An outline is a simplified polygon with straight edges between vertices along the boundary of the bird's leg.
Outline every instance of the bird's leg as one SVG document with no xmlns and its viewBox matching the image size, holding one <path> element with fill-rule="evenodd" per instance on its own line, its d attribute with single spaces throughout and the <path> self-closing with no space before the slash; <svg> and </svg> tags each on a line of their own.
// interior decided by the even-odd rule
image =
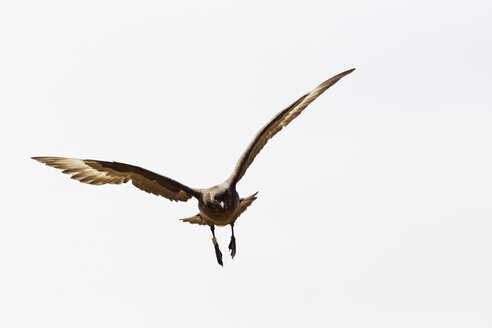
<svg viewBox="0 0 492 328">
<path fill-rule="evenodd" d="M 234 258 L 236 253 L 236 240 L 234 234 L 234 223 L 231 224 L 231 229 L 232 233 L 231 240 L 228 247 L 231 252 L 231 257 Z"/>
<path fill-rule="evenodd" d="M 212 241 L 214 245 L 216 256 L 218 263 L 222 266 L 223 266 L 222 255 L 221 251 L 220 251 L 218 243 L 215 236 L 215 226 L 213 225 L 210 226 L 213 236 Z"/>
</svg>

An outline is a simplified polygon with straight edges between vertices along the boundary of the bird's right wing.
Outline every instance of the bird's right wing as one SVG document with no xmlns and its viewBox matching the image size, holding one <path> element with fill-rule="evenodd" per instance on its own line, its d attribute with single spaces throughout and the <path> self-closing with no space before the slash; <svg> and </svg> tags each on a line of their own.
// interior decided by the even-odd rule
<svg viewBox="0 0 492 328">
<path fill-rule="evenodd" d="M 340 79 L 354 71 L 356 69 L 351 69 L 334 76 L 318 86 L 312 91 L 299 98 L 299 99 L 276 115 L 272 120 L 259 131 L 247 148 L 237 163 L 234 171 L 228 180 L 234 185 L 242 178 L 246 171 L 260 151 L 273 136 L 279 132 L 282 128 L 286 126 L 294 119 L 312 102 L 330 87 L 340 80 Z"/>
<path fill-rule="evenodd" d="M 33 157 L 31 158 L 52 167 L 62 169 L 62 173 L 71 175 L 71 178 L 81 182 L 95 185 L 112 184 L 120 184 L 125 183 L 131 180 L 134 186 L 144 191 L 167 198 L 173 201 L 187 201 L 193 196 L 198 198 L 200 195 L 199 191 L 190 188 L 174 180 L 139 167 L 123 163 L 94 160 L 54 157 Z"/>
</svg>

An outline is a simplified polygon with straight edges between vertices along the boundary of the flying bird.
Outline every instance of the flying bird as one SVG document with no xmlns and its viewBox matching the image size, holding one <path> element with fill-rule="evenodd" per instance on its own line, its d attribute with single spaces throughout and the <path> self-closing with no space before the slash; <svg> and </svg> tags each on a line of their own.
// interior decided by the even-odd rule
<svg viewBox="0 0 492 328">
<path fill-rule="evenodd" d="M 52 167 L 63 170 L 62 173 L 69 174 L 71 178 L 84 183 L 96 185 L 111 184 L 120 184 L 132 181 L 133 185 L 146 192 L 167 198 L 173 201 L 186 201 L 194 197 L 198 200 L 199 213 L 191 217 L 180 220 L 188 223 L 209 226 L 212 233 L 212 239 L 218 264 L 223 265 L 222 255 L 215 234 L 215 226 L 231 226 L 231 238 L 228 248 L 233 259 L 236 254 L 236 240 L 234 234 L 234 224 L 238 218 L 257 198 L 257 193 L 245 198 L 240 198 L 236 190 L 236 186 L 258 154 L 270 139 L 299 115 L 312 102 L 330 87 L 356 69 L 351 69 L 332 77 L 298 99 L 279 113 L 258 132 L 238 161 L 233 172 L 225 182 L 207 189 L 192 188 L 166 177 L 137 166 L 122 163 L 96 160 L 55 157 L 33 157 L 31 158 Z"/>
</svg>

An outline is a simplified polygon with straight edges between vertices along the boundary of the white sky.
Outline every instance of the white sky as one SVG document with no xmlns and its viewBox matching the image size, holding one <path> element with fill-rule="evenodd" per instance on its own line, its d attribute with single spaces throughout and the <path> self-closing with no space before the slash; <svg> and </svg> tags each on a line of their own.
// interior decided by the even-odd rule
<svg viewBox="0 0 492 328">
<path fill-rule="evenodd" d="M 0 6 L 0 137 L 2 141 L 0 180 L 0 327 L 447 327 L 490 327 L 492 323 L 492 156 L 491 149 L 492 133 L 492 8 L 489 1 L 144 1 L 1 1 Z M 197 213 L 197 202 L 177 203 L 145 193 L 130 185 L 96 187 L 75 182 L 59 172 L 28 159 L 32 156 L 59 156 L 121 161 L 150 169 L 193 187 L 209 187 L 225 180 L 256 131 L 281 109 L 329 77 L 354 66 L 358 69 L 325 93 L 263 149 L 237 188 L 244 198 L 259 190 L 259 198 L 236 223 L 238 254 L 233 261 L 226 253 L 231 229 L 218 229 L 218 238 L 224 254 L 224 268 L 217 266 L 208 228 L 189 225 L 177 220 Z"/>
</svg>

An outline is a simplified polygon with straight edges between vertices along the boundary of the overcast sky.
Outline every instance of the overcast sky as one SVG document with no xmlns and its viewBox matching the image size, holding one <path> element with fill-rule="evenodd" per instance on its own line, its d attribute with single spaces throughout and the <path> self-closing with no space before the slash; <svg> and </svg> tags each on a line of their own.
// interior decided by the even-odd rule
<svg viewBox="0 0 492 328">
<path fill-rule="evenodd" d="M 490 327 L 492 323 L 492 98 L 492 8 L 489 1 L 137 1 L 3 0 L 0 4 L 0 137 L 1 143 L 0 202 L 0 327 L 15 327 L 415 327 Z M 209 187 L 225 180 L 254 134 L 276 113 L 327 78 L 352 67 L 358 68 L 311 104 L 305 112 L 267 144 L 237 187 L 243 198 L 259 190 L 258 199 L 236 223 L 237 255 L 233 261 L 226 251 L 230 236 L 229 226 L 216 231 L 224 256 L 224 268 L 216 263 L 209 228 L 190 225 L 177 220 L 197 214 L 197 202 L 174 203 L 127 185 L 98 187 L 79 183 L 28 158 L 32 156 L 58 156 L 118 161 L 141 166 L 177 180 L 192 187 Z"/>
</svg>

